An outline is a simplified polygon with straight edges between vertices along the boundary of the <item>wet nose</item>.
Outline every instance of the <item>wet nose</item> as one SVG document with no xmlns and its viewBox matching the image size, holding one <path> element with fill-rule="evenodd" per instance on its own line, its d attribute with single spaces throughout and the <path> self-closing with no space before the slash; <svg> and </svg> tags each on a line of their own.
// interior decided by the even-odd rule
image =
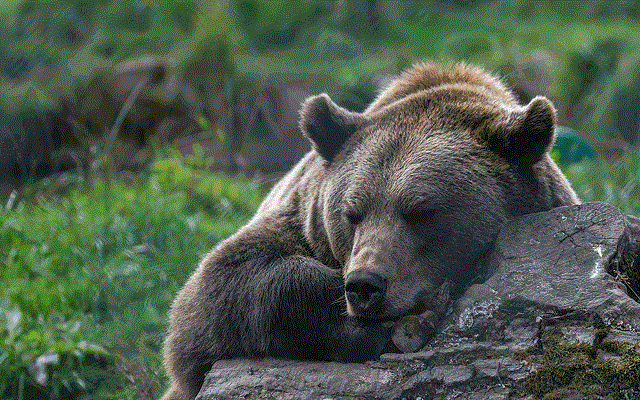
<svg viewBox="0 0 640 400">
<path fill-rule="evenodd" d="M 368 271 L 357 270 L 348 274 L 345 281 L 345 291 L 347 299 L 357 313 L 362 313 L 375 311 L 380 305 L 386 291 L 387 284 L 385 279 L 379 275 Z"/>
</svg>

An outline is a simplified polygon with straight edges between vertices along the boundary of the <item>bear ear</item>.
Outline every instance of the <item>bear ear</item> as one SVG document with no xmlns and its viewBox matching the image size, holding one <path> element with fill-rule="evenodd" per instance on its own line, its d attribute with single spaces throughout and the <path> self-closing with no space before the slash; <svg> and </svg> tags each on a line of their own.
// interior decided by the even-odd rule
<svg viewBox="0 0 640 400">
<path fill-rule="evenodd" d="M 361 126 L 364 121 L 364 117 L 360 114 L 351 112 L 335 104 L 327 94 L 323 93 L 318 95 L 310 97 L 303 103 L 300 113 L 300 127 L 303 133 L 310 139 L 312 146 L 326 161 L 331 162 L 336 154 L 347 139 Z"/>
<path fill-rule="evenodd" d="M 541 159 L 545 153 L 549 151 L 554 141 L 556 113 L 553 104 L 544 97 L 535 97 L 529 104 L 522 109 L 513 111 L 505 118 L 496 122 L 494 126 L 485 132 L 485 139 L 493 150 L 511 163 L 526 166 L 533 165 Z"/>
</svg>

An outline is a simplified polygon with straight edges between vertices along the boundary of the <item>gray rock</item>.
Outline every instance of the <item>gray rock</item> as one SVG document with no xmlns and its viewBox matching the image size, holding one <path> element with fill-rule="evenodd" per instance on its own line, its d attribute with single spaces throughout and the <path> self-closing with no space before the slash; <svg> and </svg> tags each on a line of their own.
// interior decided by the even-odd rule
<svg viewBox="0 0 640 400">
<path fill-rule="evenodd" d="M 636 332 L 612 330 L 602 339 L 601 343 L 613 342 L 624 343 L 632 347 L 640 347 L 640 333 Z"/>
<path fill-rule="evenodd" d="M 509 223 L 500 231 L 487 263 L 487 280 L 470 287 L 442 321 L 437 335 L 419 353 L 385 354 L 378 361 L 361 364 L 345 364 L 267 359 L 261 360 L 225 360 L 217 362 L 207 376 L 198 400 L 238 398 L 257 399 L 534 399 L 524 388 L 524 382 L 542 366 L 545 345 L 541 339 L 546 331 L 562 335 L 561 343 L 598 347 L 597 357 L 620 360 L 622 356 L 614 351 L 621 342 L 626 350 L 634 351 L 640 344 L 640 334 L 633 332 L 640 329 L 640 305 L 627 295 L 625 287 L 610 274 L 640 275 L 637 259 L 628 255 L 640 254 L 640 222 L 603 203 L 589 203 L 578 206 L 562 207 L 548 212 L 524 216 Z M 574 387 L 555 392 L 563 398 L 584 398 Z"/>
<path fill-rule="evenodd" d="M 559 329 L 564 338 L 563 342 L 574 344 L 586 343 L 587 344 L 592 344 L 596 343 L 597 332 L 594 327 L 570 326 L 566 326 Z"/>
<path fill-rule="evenodd" d="M 397 385 L 400 379 L 399 371 L 377 368 L 367 364 L 349 364 L 295 361 L 274 359 L 264 359 L 262 360 L 225 360 L 217 362 L 207 376 L 203 389 L 199 395 L 199 399 L 234 399 L 238 398 L 265 399 L 309 399 L 332 398 L 351 399 L 355 393 L 359 396 L 372 397 L 379 393 L 388 393 L 389 387 Z"/>
<path fill-rule="evenodd" d="M 458 313 L 457 330 L 485 335 L 495 333 L 497 322 L 493 314 L 504 312 L 513 314 L 509 307 L 521 310 L 519 318 L 529 319 L 551 314 L 563 314 L 577 310 L 596 314 L 608 325 L 630 328 L 640 328 L 640 305 L 628 296 L 624 286 L 607 272 L 610 263 L 618 253 L 618 247 L 631 242 L 637 242 L 637 238 L 629 238 L 630 232 L 629 219 L 616 208 L 604 203 L 588 203 L 583 205 L 562 207 L 546 212 L 523 216 L 506 225 L 499 233 L 487 266 L 489 278 L 482 284 L 473 285 L 458 303 Z"/>
</svg>

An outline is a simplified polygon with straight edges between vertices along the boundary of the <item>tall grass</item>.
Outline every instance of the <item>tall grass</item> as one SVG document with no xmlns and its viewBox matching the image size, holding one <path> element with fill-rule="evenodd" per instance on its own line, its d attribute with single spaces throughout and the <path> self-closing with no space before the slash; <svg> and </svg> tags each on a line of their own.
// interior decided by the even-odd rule
<svg viewBox="0 0 640 400">
<path fill-rule="evenodd" d="M 634 151 L 623 154 L 618 160 L 611 162 L 601 159 L 576 164 L 560 166 L 578 195 L 583 202 L 596 201 L 601 201 L 609 203 L 619 208 L 625 213 L 640 216 L 640 152 Z"/>
<path fill-rule="evenodd" d="M 42 183 L 32 192 L 32 198 L 18 201 L 13 197 L 0 211 L 0 329 L 3 337 L 0 356 L 0 397 L 22 399 L 80 397 L 89 394 L 96 397 L 157 398 L 163 385 L 160 351 L 170 305 L 177 292 L 204 254 L 219 241 L 232 233 L 250 217 L 261 200 L 261 191 L 247 179 L 198 171 L 177 158 L 168 158 L 153 163 L 150 173 L 134 180 L 118 179 L 107 183 L 99 179 L 74 182 L 59 196 L 52 181 Z"/>
</svg>

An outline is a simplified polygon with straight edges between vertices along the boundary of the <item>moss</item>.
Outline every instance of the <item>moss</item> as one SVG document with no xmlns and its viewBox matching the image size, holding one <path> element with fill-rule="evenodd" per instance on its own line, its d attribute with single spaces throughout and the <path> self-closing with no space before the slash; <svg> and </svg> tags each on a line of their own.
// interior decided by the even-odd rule
<svg viewBox="0 0 640 400">
<path fill-rule="evenodd" d="M 569 393 L 578 393 L 586 398 L 593 396 L 607 396 L 613 399 L 621 399 L 628 395 L 640 395 L 640 353 L 628 350 L 632 345 L 614 341 L 608 341 L 593 345 L 585 343 L 575 344 L 564 342 L 562 334 L 554 331 L 545 331 L 541 337 L 541 341 L 544 352 L 542 358 L 542 365 L 534 374 L 527 378 L 524 384 L 525 389 L 536 398 L 552 399 L 563 398 Z M 599 349 L 621 355 L 619 360 L 598 358 Z"/>
<path fill-rule="evenodd" d="M 617 262 L 611 263 L 608 269 L 613 276 L 624 284 L 630 297 L 631 297 L 636 301 L 640 301 L 640 255 L 627 251 L 622 254 Z"/>
<path fill-rule="evenodd" d="M 623 261 L 624 269 L 626 273 L 626 279 L 622 279 L 625 285 L 629 294 L 634 300 L 639 301 L 640 299 L 640 256 L 637 254 L 628 252 L 623 255 Z"/>
<path fill-rule="evenodd" d="M 511 355 L 512 358 L 518 361 L 522 361 L 528 359 L 531 355 L 531 353 L 527 350 L 516 350 L 518 351 L 514 351 Z"/>
<path fill-rule="evenodd" d="M 615 341 L 606 341 L 608 342 L 603 342 L 597 347 L 606 352 L 615 354 L 619 355 L 623 355 L 635 347 L 633 344 L 623 342 Z"/>
</svg>

